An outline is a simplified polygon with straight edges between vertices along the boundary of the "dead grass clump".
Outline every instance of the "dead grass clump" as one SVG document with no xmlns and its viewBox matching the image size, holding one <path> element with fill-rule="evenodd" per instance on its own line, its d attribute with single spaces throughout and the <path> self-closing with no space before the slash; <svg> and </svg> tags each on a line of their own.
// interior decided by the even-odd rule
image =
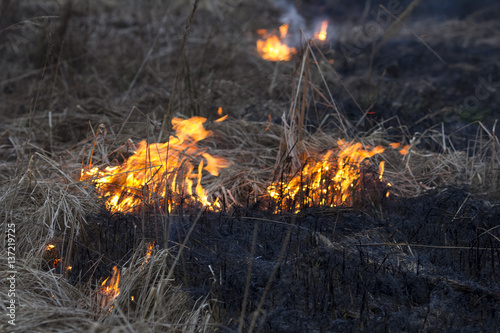
<svg viewBox="0 0 500 333">
<path fill-rule="evenodd" d="M 232 119 L 217 124 L 213 142 L 215 146 L 211 152 L 216 156 L 223 156 L 231 162 L 231 166 L 222 170 L 219 176 L 211 184 L 207 184 L 207 192 L 218 193 L 222 198 L 227 208 L 256 202 L 262 197 L 271 179 L 281 133 L 281 127 L 270 122 L 266 123 Z"/>
<path fill-rule="evenodd" d="M 216 330 L 209 312 L 209 303 L 204 299 L 193 302 L 187 293 L 182 290 L 170 277 L 170 268 L 168 264 L 175 260 L 168 250 L 159 250 L 146 260 L 140 251 L 136 251 L 126 267 L 121 270 L 120 293 L 113 303 L 109 303 L 107 307 L 102 310 L 98 291 L 94 291 L 93 308 L 99 310 L 99 322 L 104 326 L 116 326 L 136 332 L 144 330 L 150 331 L 181 332 L 197 332 L 204 331 L 208 332 Z"/>
<path fill-rule="evenodd" d="M 69 241 L 79 233 L 83 231 L 87 215 L 98 207 L 94 196 L 74 180 L 53 161 L 39 154 L 34 154 L 31 158 L 27 167 L 21 168 L 21 172 L 12 171 L 17 175 L 2 183 L 2 193 L 0 197 L 3 206 L 1 211 L 2 219 L 16 225 L 17 245 L 16 255 L 20 258 L 38 258 L 43 251 L 47 243 L 56 236 L 60 237 Z"/>
<path fill-rule="evenodd" d="M 445 153 L 441 154 L 436 154 L 428 159 L 428 172 L 425 174 L 434 181 L 433 186 L 442 186 L 454 184 L 468 187 L 475 194 L 492 199 L 496 199 L 500 198 L 500 160 L 499 156 L 500 150 L 500 143 L 496 134 L 496 122 L 491 130 L 487 129 L 483 124 L 479 122 L 476 138 L 469 142 L 467 150 L 463 151 L 458 151 L 452 147 L 445 147 Z"/>
<path fill-rule="evenodd" d="M 62 276 L 49 271 L 39 270 L 25 260 L 16 260 L 16 325 L 12 326 L 5 320 L 0 323 L 1 331 L 18 332 L 34 331 L 39 332 L 49 331 L 54 332 L 138 332 L 151 331 L 174 332 L 209 332 L 215 329 L 208 311 L 208 303 L 204 300 L 193 303 L 186 293 L 182 291 L 169 280 L 165 280 L 166 258 L 169 254 L 164 250 L 151 257 L 147 264 L 138 263 L 124 271 L 120 294 L 111 307 L 103 309 L 98 301 L 98 291 L 92 289 L 90 285 L 72 286 Z M 6 282 L 0 288 L 0 294 L 4 299 L 8 299 L 9 286 Z M 0 278 L 6 280 L 10 274 L 4 269 L 0 274 Z M 2 309 L 6 311 L 6 305 L 2 302 Z M 135 295 L 135 301 L 131 301 L 131 295 Z M 1 259 L 7 261 L 6 257 L 2 255 Z"/>
<path fill-rule="evenodd" d="M 496 199 L 500 199 L 500 144 L 495 127 L 490 131 L 481 124 L 478 134 L 478 138 L 472 147 L 472 154 L 473 168 L 469 169 L 469 177 L 473 188 L 477 187 L 481 190 L 480 194 L 491 196 Z"/>
<path fill-rule="evenodd" d="M 430 130 L 428 132 L 411 136 L 407 134 L 404 135 L 404 140 L 409 143 L 408 153 L 403 157 L 395 150 L 388 149 L 379 157 L 386 161 L 386 166 L 384 174 L 384 178 L 393 185 L 391 192 L 410 197 L 421 195 L 424 191 L 438 187 L 456 186 L 466 188 L 474 194 L 494 199 L 499 198 L 498 188 L 500 184 L 499 163 L 498 155 L 500 147 L 495 131 L 495 125 L 490 131 L 481 122 L 468 126 L 477 126 L 477 133 L 475 139 L 468 142 L 468 148 L 464 150 L 458 150 L 454 148 L 452 138 L 442 132 Z M 375 142 L 385 142 L 386 146 L 389 142 L 383 138 L 388 137 L 387 130 L 381 129 L 375 133 L 360 139 L 364 142 L 373 142 L 373 137 L 378 137 Z M 435 143 L 441 152 L 431 151 L 420 148 L 420 144 L 425 141 Z"/>
<path fill-rule="evenodd" d="M 19 332 L 33 331 L 37 332 L 50 331 L 56 332 L 73 331 L 88 331 L 92 328 L 94 319 L 89 295 L 71 285 L 62 276 L 45 271 L 39 270 L 25 260 L 16 259 L 16 286 L 15 290 L 16 308 L 16 326 L 9 325 L 5 319 L 0 324 L 0 331 Z M 3 299 L 9 299 L 8 294 L 9 288 L 7 283 L 3 283 L 0 288 L 0 293 Z M 5 281 L 11 274 L 5 270 L 1 270 L 0 277 Z M 2 303 L 2 310 L 6 312 L 6 304 Z M 7 261 L 6 257 L 2 255 L 1 259 Z"/>
</svg>

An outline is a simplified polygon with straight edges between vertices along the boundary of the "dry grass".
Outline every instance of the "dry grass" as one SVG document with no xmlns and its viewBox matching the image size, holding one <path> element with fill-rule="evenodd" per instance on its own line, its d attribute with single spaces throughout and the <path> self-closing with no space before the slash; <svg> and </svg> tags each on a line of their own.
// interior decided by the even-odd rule
<svg viewBox="0 0 500 333">
<path fill-rule="evenodd" d="M 83 231 L 87 215 L 98 208 L 95 198 L 90 192 L 75 181 L 54 161 L 40 154 L 36 153 L 31 156 L 27 168 L 22 168 L 20 174 L 1 183 L 2 193 L 0 200 L 2 204 L 2 218 L 16 224 L 16 230 L 18 244 L 16 254 L 23 258 L 38 258 L 43 251 L 46 244 L 56 236 L 70 240 Z M 15 174 L 16 170 L 14 168 L 10 171 Z"/>
<path fill-rule="evenodd" d="M 23 46 L 27 55 L 40 65 L 25 68 L 21 63 L 0 76 L 0 83 L 17 92 L 0 101 L 3 120 L 10 111 L 17 115 L 1 125 L 0 148 L 0 219 L 16 225 L 19 314 L 16 329 L 41 331 L 138 332 L 145 331 L 190 332 L 215 330 L 208 299 L 193 302 L 174 280 L 168 279 L 170 268 L 164 263 L 173 259 L 167 250 L 158 250 L 147 264 L 142 265 L 142 254 L 137 252 L 122 271 L 121 293 L 111 312 L 102 310 L 97 300 L 95 285 L 72 286 L 62 276 L 43 269 L 42 254 L 48 242 L 59 239 L 71 256 L 73 238 L 86 231 L 86 217 L 100 208 L 93 188 L 77 181 L 79 169 L 92 158 L 94 163 L 101 165 L 119 163 L 123 158 L 118 152 L 130 139 L 135 142 L 146 139 L 151 143 L 167 137 L 169 120 L 174 115 L 190 116 L 201 115 L 212 121 L 219 105 L 231 115 L 229 120 L 207 125 L 216 134 L 203 142 L 210 154 L 227 158 L 233 165 L 221 171 L 220 177 L 208 177 L 203 184 L 209 194 L 220 197 L 226 208 L 254 203 L 266 196 L 266 189 L 277 174 L 299 168 L 302 156 L 336 147 L 339 138 L 361 142 L 366 145 L 388 147 L 391 142 L 410 144 L 410 152 L 404 156 L 390 149 L 372 161 L 386 160 L 385 179 L 392 184 L 394 194 L 414 197 L 431 188 L 455 184 L 470 187 L 471 191 L 491 199 L 500 199 L 500 145 L 495 130 L 479 124 L 476 138 L 467 151 L 455 150 L 444 132 L 432 129 L 424 133 L 409 133 L 403 125 L 396 129 L 379 124 L 364 133 L 336 106 L 334 86 L 351 95 L 348 87 L 318 46 L 308 43 L 293 62 L 276 65 L 257 58 L 249 31 L 269 27 L 269 2 L 258 10 L 245 0 L 202 1 L 196 13 L 186 2 L 178 0 L 169 5 L 153 2 L 141 7 L 131 0 L 125 3 L 110 1 L 89 4 L 76 0 L 66 28 L 59 20 L 46 27 L 51 32 L 64 28 L 65 43 L 40 39 L 40 44 Z M 425 140 L 436 142 L 441 146 L 440 151 L 426 151 L 418 145 Z M 247 8 L 254 9 L 254 21 L 243 20 Z M 34 4 L 22 4 L 14 10 L 22 11 Z M 7 299 L 5 285 L 1 286 L 2 299 Z M 2 320 L 0 329 L 7 330 L 6 322 Z M 127 5 L 137 9 L 133 16 Z M 367 112 L 355 101 L 361 113 Z M 16 93 L 23 87 L 24 94 Z M 399 135 L 390 137 L 395 130 Z"/>
<path fill-rule="evenodd" d="M 61 331 L 74 330 L 72 331 L 89 330 L 98 324 L 93 316 L 90 295 L 86 294 L 68 283 L 62 276 L 37 269 L 30 264 L 23 260 L 16 260 L 17 273 L 16 286 L 16 298 L 18 307 L 16 313 L 16 326 L 11 326 L 5 320 L 0 323 L 1 331 L 22 332 L 28 329 L 35 332 L 40 332 L 50 330 Z M 3 299 L 9 299 L 7 284 L 2 284 L 1 293 Z M 5 279 L 10 275 L 2 269 L 1 278 Z M 2 311 L 6 311 L 6 305 L 2 304 Z M 2 255 L 2 260 L 7 261 L 6 257 Z"/>
<path fill-rule="evenodd" d="M 220 176 L 211 184 L 207 184 L 207 191 L 213 193 L 220 193 L 228 207 L 245 203 L 253 203 L 257 201 L 263 196 L 272 176 L 279 145 L 281 132 L 279 127 L 272 123 L 252 122 L 241 120 L 228 120 L 221 123 L 217 123 L 214 141 L 215 147 L 211 152 L 217 156 L 223 156 L 231 162 L 231 166 L 222 170 Z"/>
<path fill-rule="evenodd" d="M 209 305 L 206 300 L 193 301 L 170 280 L 165 279 L 167 267 L 164 263 L 170 254 L 165 250 L 154 254 L 147 263 L 132 261 L 127 269 L 123 269 L 120 294 L 110 310 L 101 308 L 99 294 L 88 285 L 73 286 L 61 275 L 35 268 L 37 266 L 22 260 L 17 261 L 16 298 L 17 302 L 16 321 L 15 328 L 3 320 L 0 324 L 0 330 L 12 332 L 24 332 L 28 329 L 33 332 L 61 332 L 74 331 L 97 332 L 138 332 L 151 331 L 174 332 L 207 332 L 214 331 L 215 327 L 208 311 Z M 0 293 L 3 299 L 9 299 L 7 285 L 3 283 Z M 0 277 L 5 280 L 9 274 L 4 269 Z M 135 294 L 135 300 L 131 301 L 130 296 Z M 3 255 L 0 259 L 8 261 Z M 5 303 L 2 310 L 6 311 Z"/>
</svg>

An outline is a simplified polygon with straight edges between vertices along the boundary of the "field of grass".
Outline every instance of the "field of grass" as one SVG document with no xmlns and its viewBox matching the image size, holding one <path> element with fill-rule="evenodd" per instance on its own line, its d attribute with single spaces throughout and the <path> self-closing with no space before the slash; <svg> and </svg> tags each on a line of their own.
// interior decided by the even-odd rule
<svg viewBox="0 0 500 333">
<path fill-rule="evenodd" d="M 437 6 L 425 1 L 300 1 L 197 0 L 191 1 L 74 0 L 2 1 L 0 7 L 0 216 L 2 220 L 2 281 L 14 281 L 0 286 L 3 313 L 0 330 L 12 332 L 279 331 L 330 331 L 439 330 L 496 326 L 500 321 L 492 305 L 499 300 L 499 254 L 500 144 L 496 130 L 500 110 L 499 7 L 486 0 L 474 3 L 445 1 Z M 172 118 L 204 117 L 212 135 L 199 142 L 200 150 L 228 161 L 217 176 L 205 172 L 202 184 L 211 200 L 218 197 L 223 208 L 214 212 L 194 204 L 169 213 L 155 198 L 129 214 L 110 212 L 92 182 L 80 180 L 81 170 L 90 165 L 102 168 L 122 164 L 143 139 L 149 144 L 177 138 Z M 298 211 L 268 197 L 268 186 L 304 170 L 306 162 L 330 150 L 340 150 L 340 140 L 361 143 L 365 148 L 382 147 L 385 151 L 370 158 L 365 178 L 353 192 L 361 196 L 339 207 L 320 207 L 303 203 Z M 255 50 L 260 28 L 275 32 L 282 23 L 290 23 L 288 42 L 297 50 L 288 61 L 266 61 Z M 121 267 L 120 293 L 112 303 L 103 295 L 101 282 L 112 274 L 112 266 Z M 327 39 L 323 42 L 312 37 L 323 19 L 329 22 Z M 384 178 L 369 186 L 365 180 L 378 179 L 376 166 L 385 163 Z M 455 311 L 451 303 L 460 298 L 468 310 Z M 406 155 L 390 147 L 393 143 L 407 148 Z M 149 241 L 156 242 L 151 256 L 146 253 Z M 404 311 L 417 317 L 404 322 Z"/>
</svg>

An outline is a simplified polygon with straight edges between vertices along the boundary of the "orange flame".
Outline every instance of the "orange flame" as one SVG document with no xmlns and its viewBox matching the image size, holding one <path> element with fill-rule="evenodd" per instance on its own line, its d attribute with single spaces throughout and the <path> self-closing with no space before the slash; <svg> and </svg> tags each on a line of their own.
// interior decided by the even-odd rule
<svg viewBox="0 0 500 333">
<path fill-rule="evenodd" d="M 229 115 L 226 114 L 226 115 L 219 118 L 214 121 L 215 122 L 221 122 L 227 119 Z"/>
<path fill-rule="evenodd" d="M 195 117 L 186 120 L 178 118 L 173 118 L 172 122 L 175 135 L 171 135 L 167 143 L 156 143 L 148 145 L 145 140 L 138 144 L 136 152 L 120 165 L 112 167 L 107 167 L 102 170 L 96 167 L 82 169 L 80 180 L 90 180 L 95 184 L 100 196 L 105 199 L 107 208 L 112 212 L 123 212 L 131 210 L 143 204 L 161 203 L 170 213 L 174 205 L 175 199 L 182 198 L 185 203 L 200 203 L 205 206 L 214 209 L 219 208 L 218 202 L 211 203 L 201 184 L 203 169 L 216 177 L 220 169 L 229 166 L 228 161 L 223 158 L 211 156 L 197 146 L 197 142 L 211 136 L 212 132 L 205 129 L 203 125 L 207 118 Z M 198 161 L 197 174 L 195 171 L 194 161 Z M 193 184 L 196 180 L 195 189 Z"/>
<path fill-rule="evenodd" d="M 54 258 L 53 264 L 53 268 L 56 268 L 59 264 L 61 261 L 61 259 L 57 258 L 55 260 Z"/>
<path fill-rule="evenodd" d="M 379 164 L 379 171 L 378 169 L 379 179 L 381 181 L 383 181 L 383 175 L 385 168 L 385 161 L 381 161 Z"/>
<path fill-rule="evenodd" d="M 219 107 L 217 112 L 217 116 L 218 114 L 219 118 L 213 121 L 216 122 L 221 122 L 227 119 L 229 115 L 227 114 L 223 116 L 223 114 L 224 112 L 222 107 Z"/>
<path fill-rule="evenodd" d="M 392 149 L 399 149 L 399 153 L 402 155 L 404 155 L 408 154 L 410 147 L 410 145 L 405 145 L 402 147 L 401 148 L 401 143 L 391 143 L 389 144 Z"/>
<path fill-rule="evenodd" d="M 119 283 L 120 277 L 120 272 L 115 265 L 113 268 L 113 274 L 111 278 L 107 278 L 101 283 L 100 294 L 102 295 L 101 304 L 101 308 L 107 308 L 110 304 L 111 306 L 109 309 L 113 308 L 112 304 L 120 293 Z"/>
<path fill-rule="evenodd" d="M 395 143 L 391 143 L 389 144 L 392 149 L 396 149 L 400 147 L 401 145 L 402 144 L 397 142 Z"/>
<path fill-rule="evenodd" d="M 149 260 L 153 252 L 154 247 L 155 243 L 154 242 L 150 242 L 149 241 L 147 250 L 144 263 L 147 263 Z"/>
<path fill-rule="evenodd" d="M 405 145 L 404 147 L 400 149 L 399 153 L 402 155 L 404 155 L 408 154 L 410 146 L 411 145 Z"/>
<path fill-rule="evenodd" d="M 273 33 L 264 40 L 257 40 L 257 50 L 261 57 L 266 60 L 271 61 L 289 61 L 291 57 L 296 51 L 296 49 L 292 47 L 292 48 L 281 42 L 286 37 L 288 30 L 288 24 L 285 24 L 279 27 L 280 37 Z M 257 32 L 262 35 L 267 35 L 267 30 L 261 29 Z"/>
<path fill-rule="evenodd" d="M 271 184 L 268 188 L 269 195 L 274 199 L 283 204 L 284 208 L 291 209 L 297 211 L 304 207 L 319 206 L 324 206 L 331 207 L 343 205 L 353 205 L 357 188 L 362 179 L 363 161 L 377 154 L 384 152 L 384 148 L 380 146 L 375 147 L 370 150 L 364 149 L 360 143 L 352 144 L 340 139 L 337 143 L 339 147 L 338 150 L 331 150 L 320 156 L 316 163 L 306 163 L 300 172 L 286 182 L 282 181 Z M 384 163 L 381 163 L 378 169 L 380 182 L 384 169 Z"/>
<path fill-rule="evenodd" d="M 325 41 L 327 37 L 328 20 L 324 20 L 321 24 L 320 32 L 316 32 L 314 35 L 314 38 L 321 41 Z"/>
</svg>

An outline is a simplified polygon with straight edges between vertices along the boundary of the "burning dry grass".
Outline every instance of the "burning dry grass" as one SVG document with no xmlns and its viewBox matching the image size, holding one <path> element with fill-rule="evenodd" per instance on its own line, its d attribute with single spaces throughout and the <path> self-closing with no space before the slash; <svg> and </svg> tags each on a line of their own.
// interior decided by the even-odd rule
<svg viewBox="0 0 500 333">
<path fill-rule="evenodd" d="M 70 330 L 74 331 L 89 330 L 97 323 L 92 312 L 91 300 L 88 294 L 69 284 L 65 278 L 60 275 L 38 269 L 24 260 L 17 260 L 16 265 L 18 274 L 16 296 L 20 306 L 18 310 L 18 320 L 15 326 L 10 326 L 5 320 L 0 325 L 1 331 L 21 332 L 28 330 L 48 331 L 46 330 L 65 331 Z M 8 299 L 8 289 L 7 284 L 2 284 L 0 293 L 4 299 Z M 2 270 L 0 277 L 5 281 L 9 275 L 6 270 Z M 1 259 L 7 261 L 6 257 L 2 255 Z M 4 305 L 2 311 L 7 309 Z"/>
<path fill-rule="evenodd" d="M 105 318 L 104 322 L 117 323 L 126 318 L 124 322 L 135 331 L 146 330 L 174 332 L 178 331 L 187 332 L 214 331 L 215 327 L 209 311 L 209 304 L 205 298 L 193 302 L 187 293 L 182 291 L 180 287 L 175 285 L 169 274 L 171 267 L 164 263 L 175 261 L 167 250 L 159 250 L 146 260 L 136 254 L 121 272 L 120 294 L 114 302 L 108 304 L 108 308 L 101 311 L 101 315 Z"/>
<path fill-rule="evenodd" d="M 123 272 L 120 295 L 112 305 L 106 308 L 101 307 L 102 298 L 98 290 L 94 290 L 89 285 L 73 286 L 62 276 L 53 272 L 37 269 L 35 264 L 20 259 L 16 263 L 17 270 L 16 297 L 18 306 L 16 314 L 16 326 L 12 327 L 5 321 L 0 322 L 0 330 L 13 332 L 40 331 L 65 332 L 69 331 L 80 332 L 138 332 L 151 331 L 174 332 L 209 332 L 215 330 L 206 300 L 192 301 L 187 294 L 169 280 L 165 279 L 167 267 L 164 263 L 170 255 L 167 251 L 161 251 L 152 256 L 147 264 L 143 266 L 135 262 Z M 7 299 L 8 288 L 7 284 L 2 284 L 0 295 Z M 3 269 L 0 277 L 5 280 L 10 275 Z M 1 259 L 7 261 L 6 257 L 2 256 Z M 133 302 L 130 296 L 134 296 Z"/>
<path fill-rule="evenodd" d="M 142 205 L 150 206 L 155 203 L 159 204 L 167 212 L 171 212 L 180 200 L 176 198 L 179 193 L 187 201 L 195 201 L 205 206 L 214 209 L 221 208 L 218 200 L 209 201 L 208 197 L 202 185 L 203 170 L 214 176 L 219 176 L 219 170 L 231 166 L 226 159 L 211 155 L 197 146 L 198 142 L 212 135 L 212 131 L 207 131 L 203 125 L 207 119 L 202 117 L 194 117 L 189 119 L 173 118 L 172 122 L 174 132 L 165 143 L 154 143 L 148 144 L 145 139 L 136 146 L 131 147 L 131 154 L 120 166 L 108 166 L 104 168 L 95 167 L 91 162 L 97 136 L 91 151 L 89 165 L 82 169 L 80 180 L 90 180 L 94 183 L 102 198 L 106 199 L 106 208 L 113 212 L 131 211 Z M 224 117 L 215 121 L 222 121 Z"/>
<path fill-rule="evenodd" d="M 185 24 L 174 17 L 166 24 L 152 5 L 131 18 L 126 14 L 110 21 L 111 9 L 124 8 L 110 2 L 91 10 L 78 3 L 75 10 L 86 19 L 74 18 L 73 24 L 79 23 L 88 28 L 86 35 L 88 53 L 78 53 L 79 38 L 70 31 L 61 62 L 53 61 L 40 70 L 28 73 L 13 72 L 14 79 L 3 77 L 15 89 L 17 85 L 26 84 L 29 96 L 40 96 L 28 106 L 14 103 L 17 112 L 25 114 L 2 132 L 0 152 L 5 159 L 1 166 L 1 219 L 17 225 L 19 302 L 18 331 L 37 326 L 40 330 L 63 331 L 209 331 L 213 329 L 209 303 L 205 298 L 194 302 L 170 277 L 170 268 L 164 262 L 175 262 L 168 250 L 157 250 L 146 264 L 138 252 L 121 270 L 120 293 L 112 304 L 105 303 L 97 285 L 70 285 L 63 276 L 64 268 L 71 264 L 63 259 L 71 257 L 75 236 L 85 233 L 87 217 L 100 209 L 95 191 L 89 184 L 77 181 L 83 161 L 91 156 L 98 165 L 117 166 L 130 156 L 123 148 L 130 142 L 169 137 L 159 122 L 174 117 L 207 116 L 207 128 L 215 134 L 199 144 L 211 154 L 226 159 L 231 166 L 221 170 L 217 177 L 205 173 L 202 183 L 207 194 L 219 198 L 223 210 L 255 204 L 269 199 L 267 189 L 280 175 L 291 176 L 304 166 L 305 158 L 338 149 L 340 139 L 362 144 L 364 148 L 382 146 L 386 151 L 371 157 L 370 164 L 378 170 L 381 161 L 385 162 L 384 181 L 392 184 L 389 193 L 408 197 L 418 195 L 431 188 L 459 184 L 489 198 L 500 198 L 500 145 L 495 131 L 480 124 L 476 139 L 466 151 L 455 150 L 444 132 L 431 130 L 422 134 L 410 134 L 403 125 L 396 129 L 377 124 L 368 133 L 359 130 L 336 104 L 332 85 L 350 91 L 320 48 L 310 43 L 292 59 L 299 64 L 294 71 L 293 62 L 273 64 L 258 58 L 254 41 L 242 38 L 237 34 L 260 27 L 240 26 L 238 6 L 249 6 L 245 1 L 202 2 L 200 22 L 182 51 L 177 28 Z M 44 270 L 42 255 L 51 240 L 62 246 L 58 255 L 62 260 L 58 269 Z M 199 26 L 221 16 L 237 22 L 231 33 L 217 26 L 209 32 L 200 30 Z M 216 124 L 214 111 L 221 105 L 230 113 L 229 119 Z M 410 146 L 404 157 L 397 149 L 390 149 L 391 142 Z M 185 2 L 177 1 L 171 9 L 189 15 Z M 421 142 L 436 142 L 440 148 L 429 152 L 421 147 Z M 108 41 L 117 41 L 113 48 L 124 52 L 111 51 Z M 139 26 L 151 19 L 143 32 Z M 274 123 L 284 114 L 282 125 Z M 371 197 L 368 205 L 379 203 Z M 128 38 L 115 39 L 120 33 Z M 2 297 L 7 300 L 3 286 Z"/>
</svg>

